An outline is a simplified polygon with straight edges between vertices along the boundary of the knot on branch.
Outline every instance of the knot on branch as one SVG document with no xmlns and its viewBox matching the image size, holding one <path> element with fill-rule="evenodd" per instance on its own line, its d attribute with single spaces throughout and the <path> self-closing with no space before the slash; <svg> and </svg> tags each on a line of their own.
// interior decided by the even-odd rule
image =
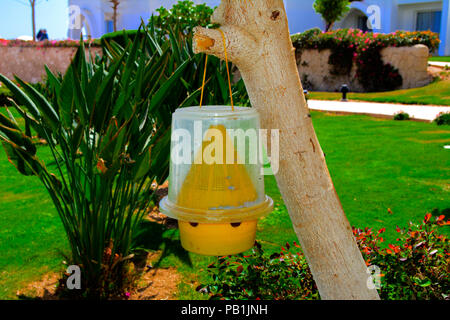
<svg viewBox="0 0 450 320">
<path fill-rule="evenodd" d="M 238 27 L 230 26 L 224 26 L 220 28 L 225 36 L 225 44 L 229 61 L 238 65 L 253 61 L 254 62 L 258 54 L 258 47 L 257 42 L 252 35 Z M 200 27 L 196 27 L 194 30 L 194 36 L 193 47 L 195 53 L 204 53 L 215 56 L 223 60 L 225 59 L 224 41 L 221 32 L 216 29 L 208 29 Z"/>
</svg>

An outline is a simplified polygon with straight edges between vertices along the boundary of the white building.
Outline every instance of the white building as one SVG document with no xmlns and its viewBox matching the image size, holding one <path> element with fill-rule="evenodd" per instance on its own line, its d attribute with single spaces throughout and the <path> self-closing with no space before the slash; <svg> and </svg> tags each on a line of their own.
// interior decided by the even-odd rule
<svg viewBox="0 0 450 320">
<path fill-rule="evenodd" d="M 351 11 L 341 21 L 337 23 L 335 27 L 358 28 L 365 30 L 369 29 L 378 32 L 388 33 L 398 30 L 414 31 L 419 30 L 430 30 L 439 33 L 442 42 L 439 51 L 439 55 L 450 55 L 450 0 L 362 0 L 364 1 L 351 3 Z M 70 22 L 69 37 L 75 39 L 79 38 L 81 32 L 93 38 L 100 38 L 103 34 L 113 31 L 113 11 L 109 0 L 69 0 L 70 10 Z M 121 0 L 118 12 L 117 29 L 135 29 L 139 26 L 141 18 L 146 22 L 154 11 L 162 5 L 169 8 L 178 0 Z M 314 0 L 285 0 L 290 26 L 291 33 L 298 33 L 316 27 L 323 28 L 325 24 L 319 15 L 314 12 L 313 5 Z M 206 3 L 213 7 L 219 4 L 221 0 L 197 0 L 196 3 Z M 77 19 L 80 15 L 81 19 Z"/>
</svg>

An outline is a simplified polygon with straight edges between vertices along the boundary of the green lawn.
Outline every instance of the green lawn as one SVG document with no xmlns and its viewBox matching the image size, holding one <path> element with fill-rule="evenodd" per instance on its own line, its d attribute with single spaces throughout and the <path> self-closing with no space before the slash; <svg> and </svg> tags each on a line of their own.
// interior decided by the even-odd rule
<svg viewBox="0 0 450 320">
<path fill-rule="evenodd" d="M 42 274 L 51 270 L 58 270 L 63 259 L 61 253 L 68 248 L 64 232 L 58 216 L 48 195 L 37 179 L 33 177 L 22 177 L 7 160 L 3 148 L 0 152 L 0 248 L 1 255 L 0 260 L 0 298 L 14 298 L 16 290 L 31 280 L 38 279 Z M 50 159 L 50 153 L 48 149 L 40 147 L 39 152 L 43 159 Z"/>
<path fill-rule="evenodd" d="M 430 57 L 429 60 L 430 61 L 447 62 L 450 62 L 450 56 L 436 56 L 434 57 Z"/>
<path fill-rule="evenodd" d="M 395 226 L 405 226 L 410 221 L 420 221 L 429 210 L 450 208 L 450 150 L 444 150 L 443 146 L 450 143 L 450 128 L 440 127 L 427 123 L 390 121 L 361 116 L 336 116 L 313 112 L 313 119 L 338 193 L 351 224 L 360 227 L 387 228 L 386 241 L 395 241 Z M 19 175 L 7 161 L 4 151 L 0 149 L 0 253 L 0 299 L 15 298 L 15 292 L 28 282 L 38 278 L 47 271 L 61 270 L 62 252 L 68 249 L 61 224 L 47 194 L 34 177 L 25 178 Z M 162 250 L 163 255 L 157 266 L 165 267 L 176 266 L 185 279 L 179 288 L 179 298 L 206 299 L 194 290 L 196 281 L 203 281 L 206 276 L 206 266 L 212 259 L 185 252 L 179 245 L 177 230 L 168 230 L 159 224 L 145 223 L 142 245 L 151 250 Z M 266 177 L 266 191 L 275 201 L 275 211 L 260 223 L 257 237 L 268 251 L 274 251 L 287 242 L 296 240 L 289 218 L 273 177 Z M 39 152 L 43 158 L 49 159 L 50 155 L 45 147 L 40 147 Z M 388 207 L 393 211 L 392 215 L 388 213 Z"/>
<path fill-rule="evenodd" d="M 349 100 L 389 103 L 408 104 L 431 105 L 450 105 L 450 80 L 440 81 L 436 81 L 425 87 L 405 90 L 399 90 L 390 92 L 374 93 L 349 93 Z M 309 99 L 323 100 L 339 100 L 342 98 L 342 94 L 338 93 L 324 92 L 311 92 L 309 95 Z"/>
</svg>

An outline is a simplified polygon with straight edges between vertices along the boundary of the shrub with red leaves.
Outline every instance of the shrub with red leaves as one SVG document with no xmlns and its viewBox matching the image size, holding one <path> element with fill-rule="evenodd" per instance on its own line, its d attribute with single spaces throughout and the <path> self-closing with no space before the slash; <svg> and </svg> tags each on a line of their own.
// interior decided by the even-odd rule
<svg viewBox="0 0 450 320">
<path fill-rule="evenodd" d="M 381 269 L 382 274 L 380 296 L 386 300 L 445 300 L 450 299 L 450 286 L 449 273 L 450 269 L 449 239 L 438 233 L 438 228 L 450 225 L 450 221 L 445 221 L 445 215 L 433 218 L 432 214 L 427 214 L 420 225 L 411 223 L 407 229 L 395 228 L 400 235 L 395 244 L 390 244 L 385 248 L 381 248 L 380 244 L 385 240 L 381 237 L 385 230 L 384 228 L 375 233 L 369 227 L 364 230 L 354 228 L 353 233 L 368 265 L 376 265 Z"/>
<path fill-rule="evenodd" d="M 294 46 L 299 54 L 304 50 L 310 49 L 325 50 L 332 50 L 328 62 L 332 68 L 330 74 L 337 75 L 346 75 L 350 76 L 354 63 L 356 66 L 356 73 L 355 77 L 365 90 L 369 92 L 391 91 L 396 89 L 403 84 L 403 79 L 398 69 L 391 65 L 387 64 L 383 61 L 381 52 L 384 48 L 391 47 L 410 47 L 419 44 L 426 45 L 432 53 L 439 47 L 440 42 L 439 35 L 430 31 L 418 31 L 414 32 L 398 31 L 390 34 L 386 34 L 369 32 L 363 32 L 358 29 L 338 29 L 323 33 L 320 29 L 316 28 L 291 36 Z"/>
<path fill-rule="evenodd" d="M 433 218 L 432 214 L 427 214 L 421 224 L 417 225 L 410 223 L 408 229 L 397 228 L 399 236 L 395 244 L 390 244 L 386 247 L 382 246 L 384 242 L 383 235 L 385 228 L 375 232 L 371 228 L 361 229 L 353 228 L 353 233 L 368 266 L 378 266 L 381 271 L 381 288 L 379 292 L 383 300 L 445 300 L 450 299 L 449 264 L 450 259 L 448 238 L 438 233 L 439 228 L 450 225 L 444 215 Z M 292 300 L 312 300 L 319 299 L 318 291 L 309 268 L 299 246 L 295 243 L 281 248 L 281 252 L 270 255 L 264 254 L 261 246 L 257 243 L 251 255 L 245 256 L 222 257 L 208 267 L 211 278 L 210 283 L 198 287 L 199 291 L 210 295 L 210 299 L 235 300 Z"/>
</svg>

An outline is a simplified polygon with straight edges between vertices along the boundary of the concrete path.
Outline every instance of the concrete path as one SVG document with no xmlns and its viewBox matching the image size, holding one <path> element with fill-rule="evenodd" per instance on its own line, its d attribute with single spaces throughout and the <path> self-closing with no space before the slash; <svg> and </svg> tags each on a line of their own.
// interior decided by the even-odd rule
<svg viewBox="0 0 450 320">
<path fill-rule="evenodd" d="M 441 67 L 443 68 L 447 66 L 448 67 L 450 67 L 450 62 L 443 62 L 433 61 L 429 61 L 429 64 L 430 66 Z"/>
<path fill-rule="evenodd" d="M 419 120 L 432 121 L 442 112 L 450 112 L 450 107 L 438 106 L 401 105 L 397 104 L 363 102 L 350 102 L 330 101 L 308 100 L 309 109 L 313 110 L 335 112 L 339 112 L 355 114 L 364 114 L 386 116 L 392 116 L 401 111 L 408 113 L 413 119 Z"/>
</svg>

